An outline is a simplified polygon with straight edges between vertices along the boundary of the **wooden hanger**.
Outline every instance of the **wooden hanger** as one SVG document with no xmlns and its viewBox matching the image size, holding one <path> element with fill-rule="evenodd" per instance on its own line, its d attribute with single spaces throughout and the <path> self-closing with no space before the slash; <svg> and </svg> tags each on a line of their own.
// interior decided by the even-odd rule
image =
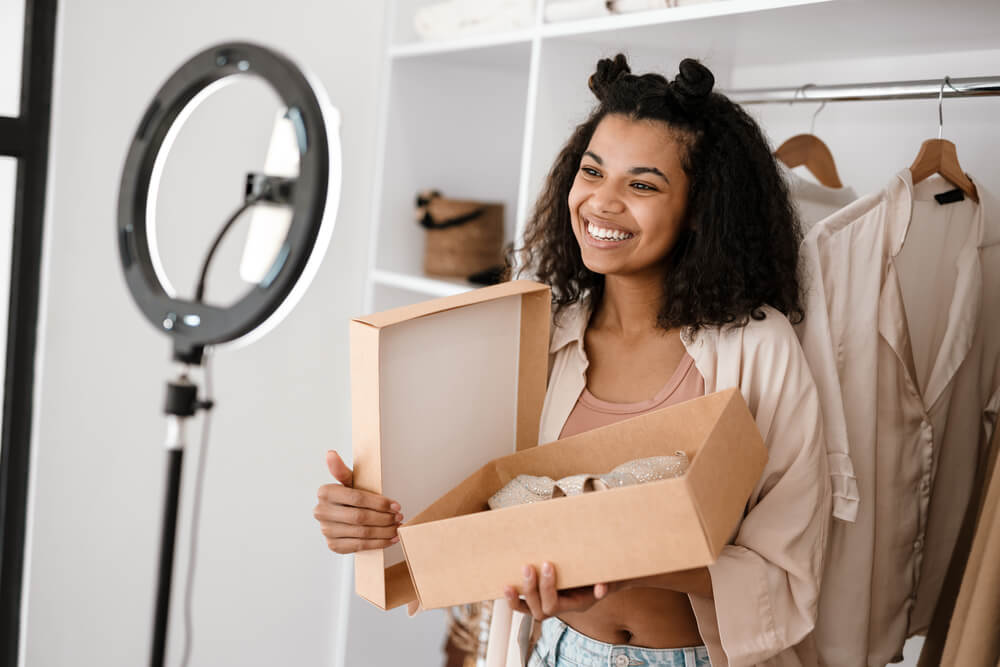
<svg viewBox="0 0 1000 667">
<path fill-rule="evenodd" d="M 810 171 L 820 184 L 830 188 L 843 188 L 842 183 L 839 178 L 831 151 L 823 141 L 813 134 L 799 134 L 788 139 L 775 151 L 775 156 L 790 169 L 800 166 L 804 166 Z"/>
<path fill-rule="evenodd" d="M 813 115 L 809 134 L 800 134 L 787 139 L 775 152 L 775 156 L 790 169 L 800 166 L 804 166 L 810 171 L 820 184 L 830 188 L 843 188 L 842 183 L 839 178 L 833 156 L 827 145 L 813 133 L 816 117 L 826 104 L 825 100 Z M 805 89 L 812 84 L 808 84 L 800 89 L 803 94 Z"/>
<path fill-rule="evenodd" d="M 950 141 L 938 138 L 925 140 L 922 144 L 919 153 L 910 167 L 914 185 L 934 174 L 939 174 L 962 191 L 974 201 L 979 202 L 978 195 L 975 185 L 965 174 L 958 161 L 955 144 Z"/>
<path fill-rule="evenodd" d="M 974 201 L 979 202 L 978 194 L 974 183 L 967 177 L 958 160 L 955 144 L 950 141 L 941 138 L 943 127 L 943 115 L 942 111 L 943 97 L 943 89 L 946 82 L 950 85 L 949 77 L 945 77 L 942 83 L 939 98 L 939 135 L 937 139 L 929 139 L 924 141 L 916 158 L 910 167 L 914 185 L 934 174 L 939 174 L 962 191 Z"/>
</svg>

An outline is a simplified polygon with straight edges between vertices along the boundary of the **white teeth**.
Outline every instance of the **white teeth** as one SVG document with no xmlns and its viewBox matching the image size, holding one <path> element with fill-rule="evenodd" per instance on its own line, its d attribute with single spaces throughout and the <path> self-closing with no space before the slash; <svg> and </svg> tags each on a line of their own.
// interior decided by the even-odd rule
<svg viewBox="0 0 1000 667">
<path fill-rule="evenodd" d="M 600 228 L 592 222 L 588 222 L 587 230 L 590 235 L 601 240 L 610 240 L 619 241 L 631 238 L 633 234 L 624 231 Z"/>
</svg>

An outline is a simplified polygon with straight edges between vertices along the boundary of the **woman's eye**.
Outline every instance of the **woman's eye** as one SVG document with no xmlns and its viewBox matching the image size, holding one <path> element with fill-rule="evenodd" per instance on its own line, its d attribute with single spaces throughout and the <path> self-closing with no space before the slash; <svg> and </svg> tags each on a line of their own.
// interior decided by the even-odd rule
<svg viewBox="0 0 1000 667">
<path fill-rule="evenodd" d="M 654 191 L 658 190 L 654 187 L 644 183 L 637 182 L 632 184 L 632 187 L 638 190 L 643 191 Z"/>
<path fill-rule="evenodd" d="M 581 171 L 588 176 L 595 177 L 600 177 L 600 172 L 591 167 L 585 166 L 581 167 Z"/>
</svg>

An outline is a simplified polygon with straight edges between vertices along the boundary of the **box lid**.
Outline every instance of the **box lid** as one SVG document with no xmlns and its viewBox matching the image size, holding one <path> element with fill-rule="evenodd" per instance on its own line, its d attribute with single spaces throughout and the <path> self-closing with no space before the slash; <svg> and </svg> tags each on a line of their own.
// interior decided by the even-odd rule
<svg viewBox="0 0 1000 667">
<path fill-rule="evenodd" d="M 351 324 L 352 422 L 356 487 L 388 496 L 401 504 L 404 517 L 411 518 L 490 459 L 537 445 L 540 419 L 546 384 L 551 303 L 548 286 L 528 281 L 515 281 L 354 319 Z M 381 606 L 408 601 L 390 589 L 404 560 L 401 547 L 396 544 L 373 558 L 369 553 L 356 556 L 358 589 L 363 596 Z M 378 589 L 372 594 L 361 593 L 362 579 L 367 589 Z M 397 565 L 394 578 L 385 573 Z"/>
<path fill-rule="evenodd" d="M 545 294 L 548 302 L 549 286 L 526 280 L 516 280 L 469 291 L 459 294 L 421 302 L 355 318 L 354 321 L 376 328 L 381 328 L 422 317 L 483 302 L 521 294 Z"/>
</svg>

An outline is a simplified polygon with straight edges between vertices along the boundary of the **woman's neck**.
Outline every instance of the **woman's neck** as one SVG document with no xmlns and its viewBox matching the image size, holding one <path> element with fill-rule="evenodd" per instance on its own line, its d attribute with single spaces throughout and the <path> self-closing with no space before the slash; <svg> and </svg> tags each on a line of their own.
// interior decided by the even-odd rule
<svg viewBox="0 0 1000 667">
<path fill-rule="evenodd" d="M 589 326 L 619 334 L 627 340 L 642 337 L 657 329 L 657 318 L 662 306 L 663 280 L 661 276 L 616 276 L 606 275 L 602 299 L 595 310 Z"/>
</svg>

